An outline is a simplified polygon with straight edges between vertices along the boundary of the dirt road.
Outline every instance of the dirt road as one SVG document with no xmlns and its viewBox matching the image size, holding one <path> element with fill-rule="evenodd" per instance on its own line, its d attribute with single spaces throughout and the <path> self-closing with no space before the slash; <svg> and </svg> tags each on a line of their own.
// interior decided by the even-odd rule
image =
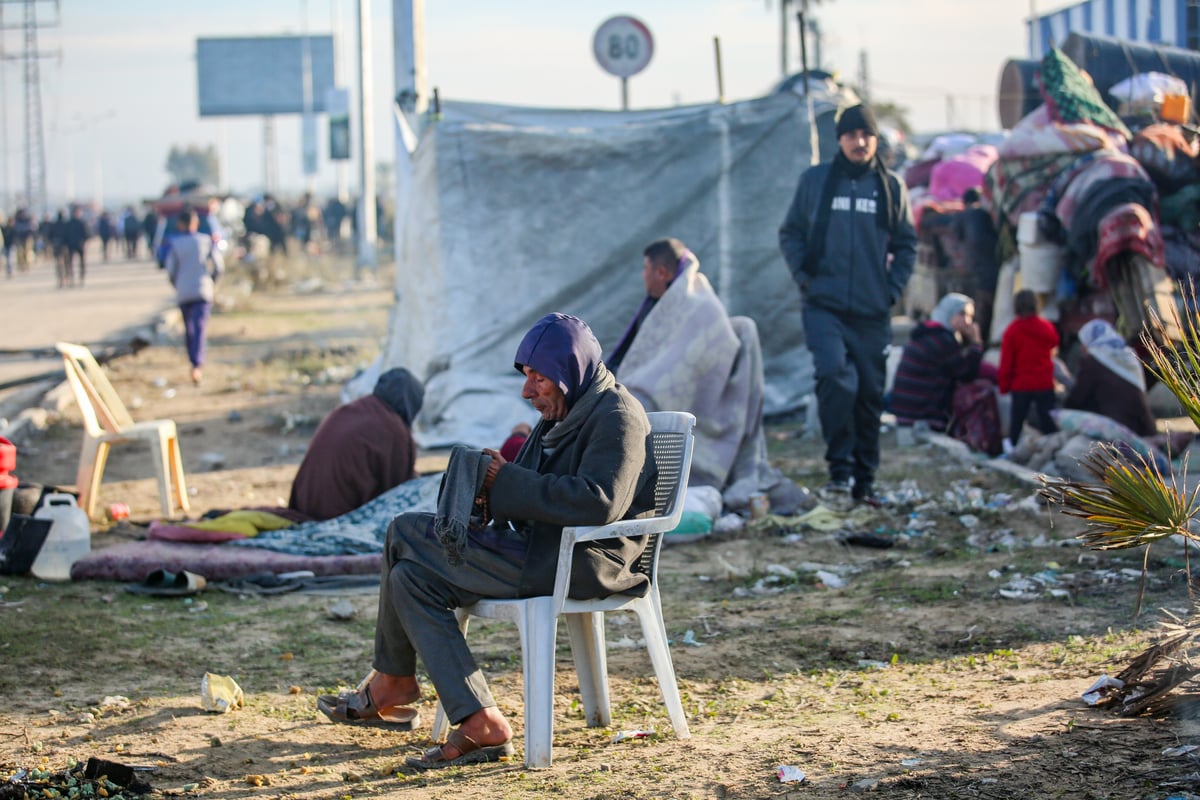
<svg viewBox="0 0 1200 800">
<path fill-rule="evenodd" d="M 48 261 L 37 261 L 28 273 L 15 273 L 13 278 L 0 283 L 4 323 L 0 341 L 0 385 L 55 370 L 60 367 L 59 357 L 53 351 L 54 342 L 62 340 L 88 344 L 121 340 L 133 329 L 149 325 L 162 312 L 173 308 L 173 292 L 165 275 L 153 261 L 147 259 L 98 261 L 95 249 L 84 286 L 58 289 L 53 265 Z M 45 386 L 29 388 L 0 389 L 0 417 L 10 416 Z"/>
</svg>

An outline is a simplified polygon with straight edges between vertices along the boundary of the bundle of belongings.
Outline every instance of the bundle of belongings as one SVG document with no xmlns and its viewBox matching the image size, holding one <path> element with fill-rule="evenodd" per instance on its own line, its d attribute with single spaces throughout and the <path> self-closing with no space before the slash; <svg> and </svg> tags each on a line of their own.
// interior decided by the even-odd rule
<svg viewBox="0 0 1200 800">
<path fill-rule="evenodd" d="M 1145 325 L 1147 312 L 1168 275 L 1163 271 L 1171 264 L 1170 278 L 1181 279 L 1196 256 L 1168 258 L 1159 210 L 1166 193 L 1182 191 L 1196 176 L 1196 148 L 1181 125 L 1156 123 L 1134 133 L 1101 96 L 1088 76 L 1059 50 L 1053 49 L 1043 58 L 1038 78 L 1044 103 L 1020 121 L 999 149 L 999 157 L 987 174 L 984 193 L 997 228 L 1001 261 L 1009 261 L 1026 245 L 1058 248 L 1060 273 L 1037 291 L 1066 318 L 1073 313 L 1084 319 L 1097 316 L 1114 317 L 1117 328 L 1128 340 L 1136 341 Z M 1190 208 L 1182 201 L 1178 210 L 1197 224 L 1194 200 Z M 1186 234 L 1176 237 L 1177 246 L 1186 246 Z M 1036 225 L 1021 222 L 1023 215 L 1034 217 Z"/>
</svg>

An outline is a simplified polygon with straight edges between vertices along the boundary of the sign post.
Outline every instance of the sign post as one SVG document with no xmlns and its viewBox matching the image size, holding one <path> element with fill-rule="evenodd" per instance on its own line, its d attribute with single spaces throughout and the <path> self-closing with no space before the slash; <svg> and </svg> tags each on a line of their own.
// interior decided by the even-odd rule
<svg viewBox="0 0 1200 800">
<path fill-rule="evenodd" d="M 644 69 L 650 62 L 654 47 L 653 38 L 647 26 L 635 17 L 624 15 L 609 18 L 601 24 L 594 35 L 593 44 L 594 55 L 601 68 L 621 79 L 621 96 L 622 110 L 628 110 L 628 78 Z"/>
</svg>

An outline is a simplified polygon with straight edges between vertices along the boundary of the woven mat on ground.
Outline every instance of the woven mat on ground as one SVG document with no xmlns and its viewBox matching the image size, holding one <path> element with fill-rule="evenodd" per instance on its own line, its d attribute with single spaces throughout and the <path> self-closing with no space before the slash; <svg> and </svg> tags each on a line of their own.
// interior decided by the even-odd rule
<svg viewBox="0 0 1200 800">
<path fill-rule="evenodd" d="M 148 540 L 126 542 L 94 551 L 73 565 L 71 575 L 73 580 L 141 581 L 152 571 L 159 568 L 176 573 L 185 570 L 204 576 L 211 582 L 265 573 L 282 573 L 307 570 L 318 576 L 337 575 L 379 574 L 382 562 L 380 553 L 315 557 L 282 553 L 277 551 L 232 547 L 226 544 L 198 544 Z"/>
</svg>

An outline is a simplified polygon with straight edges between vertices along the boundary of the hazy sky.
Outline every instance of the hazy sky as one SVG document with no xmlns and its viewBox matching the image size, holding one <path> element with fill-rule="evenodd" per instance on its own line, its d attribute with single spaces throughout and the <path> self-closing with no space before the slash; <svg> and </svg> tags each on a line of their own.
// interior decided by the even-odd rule
<svg viewBox="0 0 1200 800">
<path fill-rule="evenodd" d="M 195 41 L 200 36 L 241 36 L 332 32 L 334 18 L 340 19 L 341 62 L 348 76 L 356 64 L 357 2 L 349 0 L 61 0 L 60 16 L 48 0 L 39 4 L 41 19 L 59 24 L 39 30 L 41 49 L 55 56 L 39 61 L 49 194 L 58 203 L 73 186 L 76 198 L 113 204 L 159 194 L 168 180 L 164 165 L 171 144 L 219 145 L 225 154 L 230 188 L 245 193 L 260 191 L 264 182 L 262 121 L 258 118 L 200 119 L 197 112 Z M 647 69 L 629 82 L 632 108 L 710 102 L 717 96 L 712 37 L 720 36 L 727 101 L 765 95 L 781 77 L 778 0 L 426 0 L 426 34 L 429 81 L 444 98 L 548 106 L 620 108 L 619 82 L 596 65 L 590 44 L 597 26 L 610 15 L 633 14 L 647 24 L 655 38 L 655 54 Z M 854 81 L 861 51 L 867 51 L 873 96 L 905 105 L 917 130 L 996 127 L 995 90 L 1005 59 L 1024 56 L 1029 0 L 833 0 L 817 7 L 815 15 L 824 34 L 822 66 Z M 0 200 L 24 188 L 24 103 L 20 30 L 4 31 L 3 98 L 5 142 Z M 393 91 L 391 0 L 371 0 L 377 159 L 391 160 L 394 149 L 389 106 Z M 276 124 L 280 189 L 285 193 L 303 188 L 298 117 L 278 117 Z M 317 191 L 332 192 L 336 172 L 322 159 Z M 792 71 L 800 67 L 794 20 L 788 34 Z M 6 26 L 20 22 L 20 6 L 4 6 Z M 1040 12 L 1064 5 L 1040 2 Z M 321 119 L 321 154 L 327 152 Z"/>
</svg>

